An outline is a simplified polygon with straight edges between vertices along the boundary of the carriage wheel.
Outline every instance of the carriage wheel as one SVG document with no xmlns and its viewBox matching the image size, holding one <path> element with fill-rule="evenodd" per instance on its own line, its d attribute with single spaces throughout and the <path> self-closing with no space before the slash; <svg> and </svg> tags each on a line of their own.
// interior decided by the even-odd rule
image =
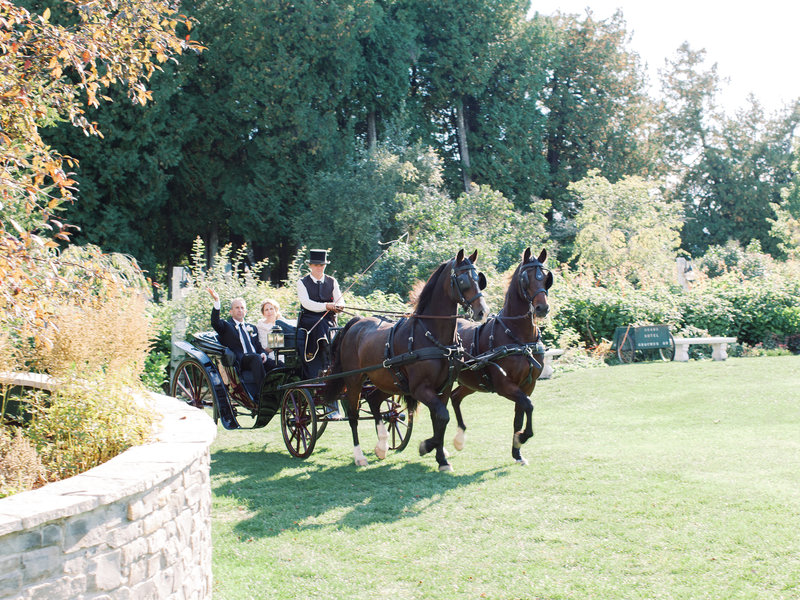
<svg viewBox="0 0 800 600">
<path fill-rule="evenodd" d="M 392 396 L 382 401 L 380 409 L 383 421 L 389 434 L 389 449 L 399 452 L 403 451 L 409 442 L 413 426 L 413 413 L 410 413 L 400 396 Z"/>
<path fill-rule="evenodd" d="M 299 388 L 290 388 L 284 394 L 281 404 L 281 425 L 285 444 L 291 455 L 300 458 L 307 458 L 313 451 L 318 435 L 315 407 L 311 395 L 307 390 Z"/>
<path fill-rule="evenodd" d="M 326 411 L 326 407 L 320 404 L 316 404 L 316 410 L 318 410 L 317 419 L 317 429 L 316 438 L 317 440 L 321 437 L 325 430 L 328 424 L 328 420 L 325 418 L 319 418 L 325 415 Z"/>
<path fill-rule="evenodd" d="M 674 360 L 675 350 L 675 345 L 674 338 L 671 333 L 669 336 L 669 346 L 665 348 L 659 348 L 659 352 L 660 356 L 663 361 L 670 361 Z"/>
<path fill-rule="evenodd" d="M 632 336 L 628 336 L 619 344 L 617 351 L 617 355 L 620 361 L 624 363 L 632 363 L 635 359 L 635 350 L 634 341 Z"/>
<path fill-rule="evenodd" d="M 171 384 L 170 395 L 184 401 L 188 404 L 200 408 L 213 405 L 214 392 L 205 369 L 196 361 L 188 359 L 180 363 L 176 370 Z"/>
</svg>

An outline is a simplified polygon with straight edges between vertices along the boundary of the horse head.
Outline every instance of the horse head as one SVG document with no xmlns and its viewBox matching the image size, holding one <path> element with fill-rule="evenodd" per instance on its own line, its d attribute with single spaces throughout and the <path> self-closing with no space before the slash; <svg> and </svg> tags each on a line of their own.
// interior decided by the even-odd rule
<svg viewBox="0 0 800 600">
<path fill-rule="evenodd" d="M 531 307 L 531 313 L 536 317 L 544 317 L 549 313 L 548 292 L 553 282 L 553 275 L 544 265 L 548 253 L 544 248 L 537 259 L 531 259 L 531 249 L 526 247 L 521 264 L 517 271 L 518 289 L 521 296 Z"/>
<path fill-rule="evenodd" d="M 483 321 L 488 315 L 488 307 L 482 293 L 487 284 L 485 275 L 477 270 L 476 266 L 478 250 L 476 250 L 466 259 L 462 248 L 451 262 L 449 290 L 450 297 L 465 309 L 473 321 Z"/>
</svg>

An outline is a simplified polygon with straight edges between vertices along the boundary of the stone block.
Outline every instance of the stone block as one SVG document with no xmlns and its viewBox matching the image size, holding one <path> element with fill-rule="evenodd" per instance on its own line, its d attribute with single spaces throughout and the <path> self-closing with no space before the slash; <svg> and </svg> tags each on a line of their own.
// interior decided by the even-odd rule
<svg viewBox="0 0 800 600">
<path fill-rule="evenodd" d="M 90 567 L 90 571 L 94 576 L 94 587 L 99 591 L 111 591 L 121 587 L 123 580 L 121 569 L 121 552 L 118 550 L 100 555 L 94 558 Z"/>
<path fill-rule="evenodd" d="M 0 555 L 0 577 L 5 576 L 18 570 L 19 570 L 22 564 L 21 559 L 21 555 L 17 554 L 12 554 L 8 555 Z"/>
<path fill-rule="evenodd" d="M 14 598 L 18 597 L 18 594 L 22 588 L 23 583 L 21 571 L 17 571 L 9 574 L 0 575 L 0 597 L 5 598 Z"/>
<path fill-rule="evenodd" d="M 63 561 L 60 548 L 54 547 L 42 548 L 28 551 L 22 554 L 21 558 L 23 570 L 23 575 L 26 585 L 35 582 L 40 581 L 44 578 L 63 571 Z"/>
<path fill-rule="evenodd" d="M 128 544 L 120 548 L 123 562 L 128 563 L 138 561 L 147 555 L 147 540 L 143 536 L 132 541 Z"/>
<path fill-rule="evenodd" d="M 64 533 L 62 525 L 46 525 L 41 530 L 41 546 L 56 546 L 54 545 L 62 546 L 64 539 Z"/>
<path fill-rule="evenodd" d="M 141 521 L 136 521 L 109 531 L 106 540 L 109 548 L 115 549 L 123 547 L 131 543 L 142 536 L 143 530 L 143 525 Z"/>
</svg>

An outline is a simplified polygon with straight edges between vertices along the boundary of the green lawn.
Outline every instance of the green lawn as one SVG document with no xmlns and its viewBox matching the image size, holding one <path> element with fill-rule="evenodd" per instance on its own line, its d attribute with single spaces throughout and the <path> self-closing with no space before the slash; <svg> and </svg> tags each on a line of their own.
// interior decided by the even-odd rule
<svg viewBox="0 0 800 600">
<path fill-rule="evenodd" d="M 345 423 L 330 424 L 309 460 L 292 459 L 282 444 L 279 421 L 256 431 L 220 431 L 212 449 L 214 598 L 222 599 L 250 598 L 443 599 L 462 598 L 525 599 L 800 599 L 800 356 L 698 362 L 637 364 L 559 374 L 539 384 L 534 394 L 536 435 L 522 450 L 531 465 L 521 468 L 510 459 L 512 403 L 492 395 L 472 395 L 464 403 L 468 429 L 467 447 L 460 454 L 452 450 L 455 419 L 447 431 L 454 473 L 438 473 L 433 456 L 419 457 L 415 447 L 432 430 L 426 408 L 420 415 L 408 449 L 379 463 L 374 457 L 375 429 L 362 421 L 360 438 L 371 465 L 360 469 L 353 466 L 349 428 Z"/>
</svg>

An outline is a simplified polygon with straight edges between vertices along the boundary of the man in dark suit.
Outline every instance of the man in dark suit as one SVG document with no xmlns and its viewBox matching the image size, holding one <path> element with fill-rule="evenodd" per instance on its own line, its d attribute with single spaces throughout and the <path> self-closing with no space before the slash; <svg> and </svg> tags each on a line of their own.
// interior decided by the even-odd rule
<svg viewBox="0 0 800 600">
<path fill-rule="evenodd" d="M 246 314 L 246 304 L 243 298 L 236 298 L 231 301 L 230 318 L 226 320 L 220 319 L 220 301 L 219 296 L 212 288 L 207 289 L 214 302 L 211 315 L 211 323 L 218 336 L 220 343 L 234 352 L 238 364 L 243 373 L 248 372 L 252 373 L 254 389 L 248 391 L 255 397 L 267 372 L 276 366 L 274 360 L 268 358 L 268 350 L 264 349 L 260 343 L 256 327 L 244 321 Z"/>
</svg>

